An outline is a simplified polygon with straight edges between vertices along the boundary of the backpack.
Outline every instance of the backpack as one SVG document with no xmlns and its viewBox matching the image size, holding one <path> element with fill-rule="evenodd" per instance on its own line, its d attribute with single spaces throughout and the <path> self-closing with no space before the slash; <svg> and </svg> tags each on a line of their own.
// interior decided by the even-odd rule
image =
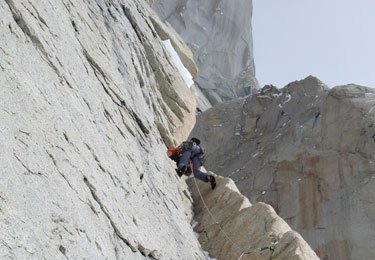
<svg viewBox="0 0 375 260">
<path fill-rule="evenodd" d="M 185 141 L 181 143 L 178 147 L 179 148 L 181 152 L 187 151 L 192 149 L 193 143 L 194 142 L 189 141 Z"/>
</svg>

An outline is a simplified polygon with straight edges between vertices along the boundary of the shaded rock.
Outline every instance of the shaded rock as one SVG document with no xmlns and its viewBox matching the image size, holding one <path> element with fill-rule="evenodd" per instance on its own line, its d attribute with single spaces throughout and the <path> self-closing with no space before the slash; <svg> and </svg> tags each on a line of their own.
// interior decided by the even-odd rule
<svg viewBox="0 0 375 260">
<path fill-rule="evenodd" d="M 211 104 L 206 97 L 202 92 L 200 88 L 196 86 L 196 84 L 195 83 L 192 87 L 195 94 L 197 105 L 197 113 L 199 113 L 206 110 L 211 107 L 213 106 Z"/>
<path fill-rule="evenodd" d="M 373 152 L 375 148 L 375 100 L 374 89 L 354 85 L 340 86 L 330 89 L 317 79 L 310 76 L 303 80 L 290 83 L 285 88 L 277 90 L 271 86 L 267 86 L 251 97 L 218 105 L 199 115 L 196 126 L 191 135 L 201 137 L 201 142 L 207 146 L 208 153 L 206 166 L 221 175 L 233 178 L 241 192 L 253 203 L 260 201 L 270 204 L 283 219 L 295 230 L 301 234 L 322 259 L 371 259 L 375 258 L 373 245 L 370 238 L 374 236 L 374 207 L 371 191 L 375 183 L 375 160 Z"/>
</svg>

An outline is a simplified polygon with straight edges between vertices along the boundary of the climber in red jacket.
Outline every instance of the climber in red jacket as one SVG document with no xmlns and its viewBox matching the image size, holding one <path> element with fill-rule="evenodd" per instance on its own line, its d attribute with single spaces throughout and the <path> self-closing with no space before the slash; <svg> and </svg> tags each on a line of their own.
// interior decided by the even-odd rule
<svg viewBox="0 0 375 260">
<path fill-rule="evenodd" d="M 212 190 L 216 187 L 216 181 L 214 176 L 203 173 L 200 169 L 203 164 L 203 162 L 205 155 L 204 149 L 200 145 L 200 139 L 193 137 L 189 141 L 185 141 L 177 147 L 168 147 L 167 153 L 170 159 L 174 160 L 177 165 L 176 171 L 179 177 L 183 175 L 190 175 L 192 170 L 195 177 L 205 182 L 210 182 Z"/>
</svg>

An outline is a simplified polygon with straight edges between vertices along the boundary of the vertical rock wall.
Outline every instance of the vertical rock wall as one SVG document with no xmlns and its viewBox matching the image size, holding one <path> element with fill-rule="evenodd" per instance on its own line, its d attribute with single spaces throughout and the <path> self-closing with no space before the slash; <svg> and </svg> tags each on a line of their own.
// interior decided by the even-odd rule
<svg viewBox="0 0 375 260">
<path fill-rule="evenodd" d="M 195 59 L 199 69 L 196 82 L 200 88 L 212 104 L 222 101 L 244 96 L 253 93 L 253 90 L 258 88 L 258 84 L 255 78 L 255 68 L 253 58 L 252 31 L 251 23 L 252 13 L 252 0 L 183 0 L 179 1 L 169 0 L 155 0 L 153 6 L 162 19 L 169 22 L 183 38 L 193 51 Z"/>
<path fill-rule="evenodd" d="M 0 179 L 0 259 L 7 259 L 107 259 L 204 259 L 200 247 L 189 225 L 190 201 L 186 188 L 175 176 L 173 167 L 164 154 L 165 143 L 183 139 L 193 126 L 195 105 L 194 96 L 184 84 L 165 51 L 152 22 L 159 21 L 144 1 L 90 1 L 50 0 L 46 1 L 6 0 L 0 2 Z"/>
</svg>

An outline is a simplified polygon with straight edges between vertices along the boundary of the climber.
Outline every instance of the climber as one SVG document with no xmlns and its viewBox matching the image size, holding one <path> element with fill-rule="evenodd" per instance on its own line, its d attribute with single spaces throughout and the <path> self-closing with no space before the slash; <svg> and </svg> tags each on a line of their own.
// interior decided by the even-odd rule
<svg viewBox="0 0 375 260">
<path fill-rule="evenodd" d="M 177 165 L 176 171 L 179 177 L 183 175 L 189 176 L 193 170 L 193 172 L 195 177 L 205 182 L 210 182 L 212 190 L 216 187 L 216 181 L 214 176 L 206 174 L 200 170 L 201 166 L 203 165 L 203 161 L 205 156 L 205 151 L 200 145 L 200 140 L 194 137 L 189 141 L 185 141 L 177 147 L 168 147 L 167 153 L 170 159 L 174 160 Z"/>
</svg>

